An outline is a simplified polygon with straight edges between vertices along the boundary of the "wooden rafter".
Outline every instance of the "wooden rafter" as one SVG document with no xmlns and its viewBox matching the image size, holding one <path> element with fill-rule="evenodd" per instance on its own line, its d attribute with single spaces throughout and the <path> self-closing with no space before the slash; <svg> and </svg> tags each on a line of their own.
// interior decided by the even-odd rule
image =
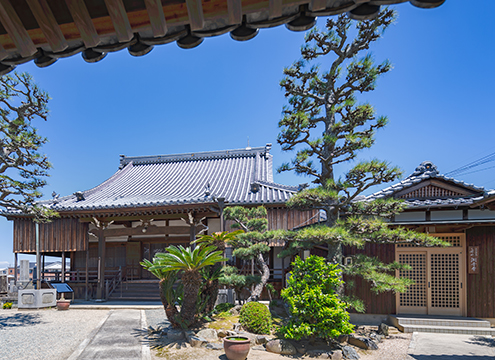
<svg viewBox="0 0 495 360">
<path fill-rule="evenodd" d="M 227 0 L 228 10 L 229 20 L 229 24 L 240 24 L 242 21 L 242 1 L 240 0 Z"/>
<path fill-rule="evenodd" d="M 4 47 L 3 47 L 1 43 L 0 46 L 0 61 L 4 59 L 8 56 L 8 54 Z"/>
<path fill-rule="evenodd" d="M 79 0 L 65 0 L 73 19 L 76 26 L 80 32 L 81 38 L 87 48 L 91 48 L 96 46 L 100 43 L 100 39 L 95 27 L 93 23 L 88 10 L 84 2 Z"/>
<path fill-rule="evenodd" d="M 133 37 L 133 32 L 122 0 L 104 0 L 113 25 L 119 42 L 123 42 L 130 41 Z"/>
<path fill-rule="evenodd" d="M 28 57 L 34 54 L 37 50 L 32 40 L 23 25 L 19 17 L 12 6 L 8 0 L 0 0 L 0 20 L 22 57 Z"/>
<path fill-rule="evenodd" d="M 269 0 L 269 18 L 272 19 L 277 18 L 282 16 L 282 0 Z"/>
<path fill-rule="evenodd" d="M 202 1 L 200 0 L 186 0 L 186 3 L 188 11 L 191 30 L 194 31 L 198 30 L 202 30 L 204 26 L 204 17 L 202 5 Z"/>
<path fill-rule="evenodd" d="M 148 15 L 150 21 L 153 34 L 154 37 L 160 37 L 164 36 L 167 32 L 167 26 L 166 21 L 161 2 L 161 0 L 144 0 L 145 4 Z"/>
<path fill-rule="evenodd" d="M 68 44 L 53 14 L 53 13 L 46 0 L 27 0 L 28 6 L 29 6 L 47 41 L 51 48 L 55 52 L 60 52 L 64 50 L 68 47 Z"/>
</svg>

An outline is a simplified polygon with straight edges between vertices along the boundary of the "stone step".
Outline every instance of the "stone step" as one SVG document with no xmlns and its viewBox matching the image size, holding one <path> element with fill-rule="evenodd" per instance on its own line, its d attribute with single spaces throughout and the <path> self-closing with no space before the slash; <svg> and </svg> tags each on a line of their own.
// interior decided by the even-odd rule
<svg viewBox="0 0 495 360">
<path fill-rule="evenodd" d="M 398 325 L 399 329 L 405 333 L 421 332 L 440 333 L 461 334 L 480 335 L 491 336 L 495 336 L 495 329 L 487 327 L 474 327 L 452 326 L 426 325 Z"/>
<path fill-rule="evenodd" d="M 457 319 L 435 318 L 407 318 L 397 317 L 399 325 L 409 325 L 420 326 L 424 325 L 431 326 L 436 326 L 459 327 L 479 327 L 483 328 L 490 327 L 490 322 L 485 320 L 471 319 Z"/>
</svg>

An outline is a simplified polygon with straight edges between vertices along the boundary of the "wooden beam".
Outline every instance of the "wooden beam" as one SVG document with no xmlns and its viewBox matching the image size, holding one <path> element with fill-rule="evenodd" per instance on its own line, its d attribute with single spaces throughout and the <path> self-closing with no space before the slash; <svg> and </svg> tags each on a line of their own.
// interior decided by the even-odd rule
<svg viewBox="0 0 495 360">
<path fill-rule="evenodd" d="M 167 32 L 167 26 L 161 2 L 161 0 L 145 0 L 145 4 L 148 15 L 150 21 L 153 34 L 154 37 L 163 37 Z"/>
<path fill-rule="evenodd" d="M 8 0 L 0 0 L 0 21 L 6 30 L 22 57 L 28 57 L 36 53 L 37 49 L 14 9 Z"/>
<path fill-rule="evenodd" d="M 201 30 L 203 29 L 204 25 L 204 18 L 202 6 L 202 1 L 200 0 L 186 0 L 186 3 L 188 11 L 190 26 L 192 31 Z"/>
<path fill-rule="evenodd" d="M 277 18 L 282 16 L 282 0 L 269 0 L 269 18 L 272 19 Z"/>
<path fill-rule="evenodd" d="M 96 46 L 100 43 L 100 39 L 95 27 L 93 23 L 88 10 L 84 2 L 79 0 L 65 0 L 75 24 L 79 31 L 81 38 L 84 43 L 86 47 L 91 48 Z"/>
<path fill-rule="evenodd" d="M 242 1 L 240 0 L 227 0 L 228 10 L 229 20 L 229 24 L 240 24 L 242 21 Z"/>
<path fill-rule="evenodd" d="M 38 24 L 53 52 L 60 52 L 64 50 L 69 46 L 46 0 L 27 0 L 28 5 L 32 12 Z"/>
<path fill-rule="evenodd" d="M 116 33 L 119 42 L 123 42 L 130 41 L 133 37 L 133 32 L 122 0 L 104 0 Z"/>
<path fill-rule="evenodd" d="M 133 228 L 124 228 L 104 229 L 104 237 L 132 236 L 147 235 L 183 235 L 190 234 L 190 226 L 179 226 L 159 227 L 154 225 L 150 225 L 146 227 L 140 226 Z M 98 229 L 94 229 L 89 232 L 98 236 Z M 197 226 L 202 228 L 202 226 Z"/>
</svg>

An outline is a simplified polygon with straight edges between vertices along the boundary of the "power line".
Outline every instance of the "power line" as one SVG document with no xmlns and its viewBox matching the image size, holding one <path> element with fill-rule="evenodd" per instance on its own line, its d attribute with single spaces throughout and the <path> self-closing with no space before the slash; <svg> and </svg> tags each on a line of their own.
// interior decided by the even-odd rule
<svg viewBox="0 0 495 360">
<path fill-rule="evenodd" d="M 444 175 L 456 176 L 462 174 L 471 173 L 473 172 L 468 172 L 469 170 L 484 164 L 495 161 L 495 152 L 494 152 L 490 154 L 482 157 L 472 162 L 462 166 L 447 173 Z M 490 168 L 485 168 L 488 169 Z M 481 171 L 483 170 L 478 170 Z"/>
</svg>

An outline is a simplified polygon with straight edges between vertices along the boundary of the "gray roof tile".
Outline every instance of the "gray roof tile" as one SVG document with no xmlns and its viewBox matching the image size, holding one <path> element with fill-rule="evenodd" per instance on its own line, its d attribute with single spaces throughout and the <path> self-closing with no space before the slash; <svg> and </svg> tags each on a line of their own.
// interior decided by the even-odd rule
<svg viewBox="0 0 495 360">
<path fill-rule="evenodd" d="M 59 211 L 69 211 L 125 208 L 134 207 L 211 203 L 217 198 L 224 197 L 226 202 L 233 204 L 257 204 L 270 203 L 279 204 L 284 203 L 297 191 L 297 187 L 273 183 L 272 157 L 270 153 L 271 143 L 266 146 L 244 149 L 155 156 L 129 157 L 121 155 L 119 170 L 110 178 L 96 187 L 83 192 L 84 200 L 77 201 L 76 195 L 62 197 L 57 200 L 42 201 L 44 205 Z M 251 191 L 251 184 L 256 184 L 255 193 Z"/>
</svg>

